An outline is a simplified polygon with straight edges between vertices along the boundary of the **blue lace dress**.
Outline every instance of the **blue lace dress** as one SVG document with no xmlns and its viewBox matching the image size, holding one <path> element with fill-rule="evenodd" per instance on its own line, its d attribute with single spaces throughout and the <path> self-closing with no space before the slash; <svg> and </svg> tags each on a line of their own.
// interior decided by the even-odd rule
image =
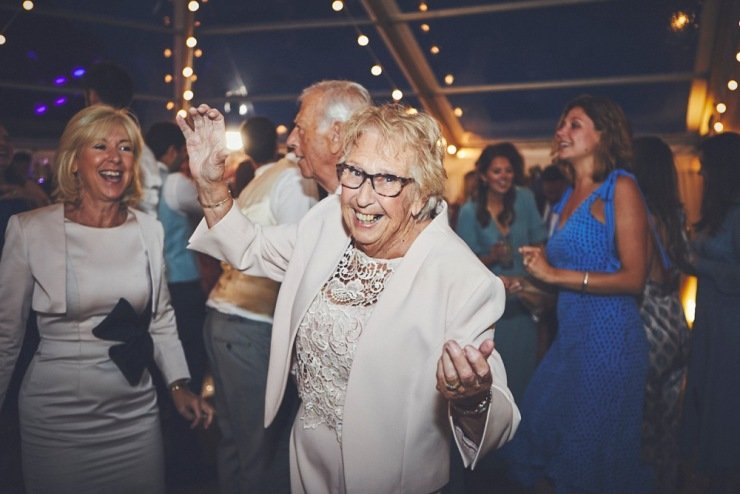
<svg viewBox="0 0 740 494">
<path fill-rule="evenodd" d="M 589 492 L 610 493 L 648 493 L 652 482 L 650 471 L 640 460 L 642 412 L 648 361 L 648 345 L 639 312 L 636 297 L 628 295 L 599 295 L 563 289 L 559 293 L 557 311 L 559 326 L 557 337 L 530 381 L 521 406 L 522 420 L 517 434 L 505 450 L 512 476 L 525 485 L 531 485 L 544 476 L 553 482 L 557 493 Z M 611 173 L 600 187 L 581 203 L 562 227 L 557 227 L 547 245 L 547 258 L 556 267 L 578 271 L 616 272 L 620 267 L 615 241 L 613 196 L 617 177 L 621 175 L 633 177 L 620 169 Z M 605 223 L 601 223 L 590 212 L 596 200 L 603 200 L 605 207 Z M 570 188 L 556 207 L 558 214 L 572 193 Z"/>
</svg>

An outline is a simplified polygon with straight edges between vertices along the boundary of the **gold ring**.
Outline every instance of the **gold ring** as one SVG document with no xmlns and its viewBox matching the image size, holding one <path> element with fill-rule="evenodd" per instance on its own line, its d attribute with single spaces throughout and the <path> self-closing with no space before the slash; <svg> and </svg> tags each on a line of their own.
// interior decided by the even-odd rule
<svg viewBox="0 0 740 494">
<path fill-rule="evenodd" d="M 456 385 L 451 385 L 450 383 L 446 382 L 445 381 L 445 386 L 447 390 L 452 392 L 456 391 L 460 388 L 461 384 L 461 383 L 458 382 Z"/>
</svg>

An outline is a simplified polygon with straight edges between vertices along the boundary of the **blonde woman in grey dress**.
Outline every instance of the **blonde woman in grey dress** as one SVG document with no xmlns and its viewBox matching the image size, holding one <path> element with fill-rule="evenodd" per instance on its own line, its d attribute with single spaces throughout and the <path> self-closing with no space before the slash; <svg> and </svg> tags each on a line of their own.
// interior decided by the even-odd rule
<svg viewBox="0 0 740 494">
<path fill-rule="evenodd" d="M 170 386 L 171 394 L 178 411 L 195 425 L 210 426 L 213 408 L 187 389 L 188 370 L 177 334 L 164 273 L 161 225 L 153 218 L 128 207 L 138 199 L 141 189 L 138 162 L 143 142 L 136 122 L 127 112 L 96 104 L 77 113 L 66 127 L 57 153 L 59 203 L 12 217 L 8 226 L 0 271 L 0 404 L 4 399 L 31 308 L 36 311 L 41 341 L 22 383 L 19 398 L 23 476 L 28 494 L 43 493 L 164 493 L 164 461 L 156 395 L 148 368 L 155 363 Z"/>
</svg>

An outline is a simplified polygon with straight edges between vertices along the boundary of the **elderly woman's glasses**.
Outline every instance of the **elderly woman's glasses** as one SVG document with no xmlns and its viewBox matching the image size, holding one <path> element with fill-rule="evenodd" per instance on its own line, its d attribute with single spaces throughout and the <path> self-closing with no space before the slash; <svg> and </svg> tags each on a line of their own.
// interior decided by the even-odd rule
<svg viewBox="0 0 740 494">
<path fill-rule="evenodd" d="M 365 181 L 369 179 L 373 190 L 380 195 L 386 197 L 395 197 L 399 195 L 405 186 L 414 181 L 414 178 L 403 177 L 399 177 L 395 175 L 379 173 L 377 174 L 369 174 L 362 170 L 354 167 L 345 163 L 336 164 L 338 178 L 342 186 L 353 189 L 357 189 L 361 187 Z"/>
</svg>

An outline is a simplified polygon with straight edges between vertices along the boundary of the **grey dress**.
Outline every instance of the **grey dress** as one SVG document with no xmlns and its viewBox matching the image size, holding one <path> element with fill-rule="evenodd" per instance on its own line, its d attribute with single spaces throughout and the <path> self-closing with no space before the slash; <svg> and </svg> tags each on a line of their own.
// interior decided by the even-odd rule
<svg viewBox="0 0 740 494">
<path fill-rule="evenodd" d="M 34 280 L 31 290 L 35 304 L 37 294 L 49 291 L 43 280 L 48 278 L 50 264 L 62 271 L 48 279 L 64 279 L 65 310 L 37 311 L 40 343 L 24 378 L 19 397 L 23 475 L 28 493 L 121 493 L 164 493 L 164 462 L 156 394 L 148 370 L 132 386 L 109 356 L 109 348 L 119 342 L 96 338 L 92 331 L 111 311 L 121 297 L 126 299 L 137 313 L 145 312 L 154 297 L 159 307 L 148 330 L 154 341 L 154 357 L 163 370 L 167 381 L 187 376 L 187 369 L 174 325 L 170 324 L 168 296 L 158 281 L 164 273 L 151 271 L 162 265 L 156 239 L 162 238 L 155 222 L 131 213 L 121 226 L 113 228 L 91 228 L 65 220 L 61 230 L 56 223 L 46 229 L 40 226 L 50 217 L 61 220 L 61 211 L 27 213 L 11 223 L 0 272 L 0 282 L 14 277 L 18 291 L 24 292 L 29 278 Z M 49 258 L 55 259 L 40 268 L 33 251 L 41 248 L 38 243 L 45 243 Z M 5 345 L 13 324 L 0 318 L 1 342 Z M 47 230 L 49 240 L 39 242 L 34 232 Z"/>
</svg>

